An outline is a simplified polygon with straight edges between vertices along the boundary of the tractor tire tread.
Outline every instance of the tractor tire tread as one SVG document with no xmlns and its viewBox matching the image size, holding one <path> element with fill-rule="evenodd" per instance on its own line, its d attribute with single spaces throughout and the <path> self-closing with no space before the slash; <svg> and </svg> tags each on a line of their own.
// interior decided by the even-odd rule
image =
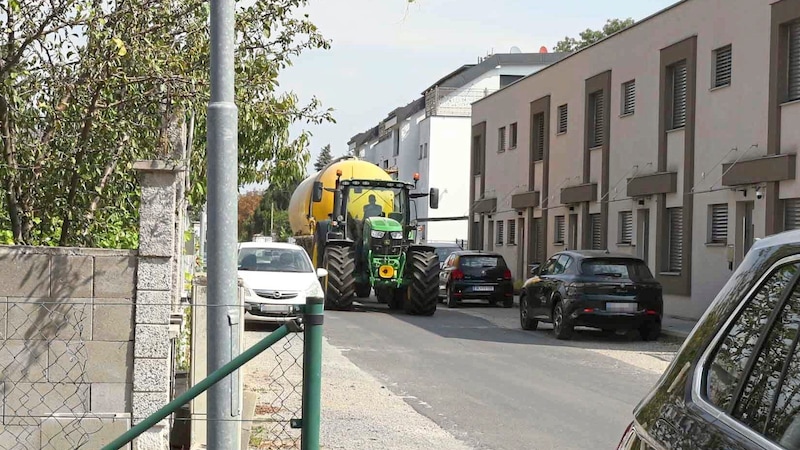
<svg viewBox="0 0 800 450">
<path fill-rule="evenodd" d="M 413 315 L 430 316 L 434 315 L 438 302 L 438 281 L 440 269 L 437 256 L 433 252 L 411 251 L 406 262 L 411 265 L 410 276 L 411 279 L 408 288 L 409 292 L 404 306 L 406 313 Z"/>
<path fill-rule="evenodd" d="M 324 266 L 328 271 L 325 299 L 325 305 L 326 309 L 337 310 L 347 310 L 352 309 L 355 293 L 355 256 L 352 247 L 332 246 L 326 246 L 324 254 Z"/>
</svg>

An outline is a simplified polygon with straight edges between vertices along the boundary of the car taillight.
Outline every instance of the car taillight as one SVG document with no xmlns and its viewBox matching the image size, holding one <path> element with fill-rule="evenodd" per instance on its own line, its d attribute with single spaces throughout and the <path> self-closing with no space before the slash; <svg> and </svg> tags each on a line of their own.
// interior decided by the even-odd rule
<svg viewBox="0 0 800 450">
<path fill-rule="evenodd" d="M 508 269 L 507 268 L 504 272 L 503 277 L 505 280 L 510 280 L 512 279 L 512 275 L 510 270 Z"/>
<path fill-rule="evenodd" d="M 459 269 L 454 269 L 451 275 L 451 279 L 456 280 L 460 280 L 464 279 L 464 272 Z"/>
</svg>

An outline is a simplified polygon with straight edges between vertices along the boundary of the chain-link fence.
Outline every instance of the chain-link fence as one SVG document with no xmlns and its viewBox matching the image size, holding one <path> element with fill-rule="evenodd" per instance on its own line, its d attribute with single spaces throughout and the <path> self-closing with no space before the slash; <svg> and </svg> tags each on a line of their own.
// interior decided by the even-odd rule
<svg viewBox="0 0 800 450">
<path fill-rule="evenodd" d="M 295 422 L 302 417 L 303 356 L 304 336 L 302 332 L 291 333 L 265 351 L 258 357 L 245 366 L 245 392 L 255 400 L 255 406 L 248 448 L 252 450 L 300 449 L 301 430 Z M 248 336 L 250 341 L 257 339 L 261 333 L 252 332 L 252 337 Z M 254 342 L 247 342 L 251 346 Z"/>
</svg>

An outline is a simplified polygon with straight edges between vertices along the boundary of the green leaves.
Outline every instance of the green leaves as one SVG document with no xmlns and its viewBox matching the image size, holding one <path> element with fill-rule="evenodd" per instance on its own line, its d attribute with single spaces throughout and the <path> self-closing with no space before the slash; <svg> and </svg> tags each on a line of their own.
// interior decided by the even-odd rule
<svg viewBox="0 0 800 450">
<path fill-rule="evenodd" d="M 626 19 L 608 19 L 602 30 L 597 30 L 587 29 L 579 33 L 579 40 L 571 37 L 566 37 L 555 45 L 554 52 L 573 52 L 579 50 L 603 39 L 636 23 L 631 17 Z"/>
<path fill-rule="evenodd" d="M 14 147 L 12 162 L 0 158 L 0 231 L 0 242 L 10 231 L 14 242 L 38 245 L 68 245 L 135 248 L 137 244 L 139 188 L 131 166 L 136 160 L 169 158 L 174 149 L 168 125 L 195 112 L 194 139 L 189 153 L 192 185 L 188 197 L 193 208 L 199 208 L 206 200 L 206 109 L 209 99 L 209 8 L 206 0 L 131 0 L 102 5 L 91 0 L 8 0 L 10 9 L 20 13 L 1 22 L 8 44 L 0 47 L 0 124 L 10 124 L 0 131 L 0 155 L 8 156 L 4 149 Z M 298 178 L 309 160 L 309 134 L 289 135 L 292 123 L 333 121 L 330 110 L 324 110 L 316 99 L 303 105 L 294 94 L 276 94 L 278 73 L 305 50 L 330 47 L 314 25 L 297 10 L 308 3 L 304 0 L 257 0 L 237 12 L 236 99 L 240 111 L 239 134 L 239 182 L 278 185 Z"/>
</svg>

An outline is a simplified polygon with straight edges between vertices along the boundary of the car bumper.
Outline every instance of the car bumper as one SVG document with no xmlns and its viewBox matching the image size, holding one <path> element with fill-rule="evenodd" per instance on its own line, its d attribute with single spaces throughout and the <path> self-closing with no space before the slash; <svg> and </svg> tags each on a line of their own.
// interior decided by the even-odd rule
<svg viewBox="0 0 800 450">
<path fill-rule="evenodd" d="M 452 294 L 456 299 L 471 300 L 494 300 L 501 301 L 509 298 L 513 298 L 513 285 L 509 284 L 508 285 L 500 284 L 496 285 L 462 284 L 457 283 L 452 286 Z M 492 289 L 491 291 L 479 290 L 489 285 Z"/>
<path fill-rule="evenodd" d="M 661 315 L 657 312 L 644 310 L 631 313 L 611 312 L 597 309 L 590 312 L 588 308 L 573 311 L 569 316 L 573 325 L 609 329 L 636 329 L 644 325 L 652 323 L 657 323 L 661 321 Z"/>
<path fill-rule="evenodd" d="M 246 315 L 255 316 L 264 321 L 281 322 L 292 320 L 300 316 L 296 306 L 292 305 L 282 305 L 258 303 L 253 303 L 245 302 L 245 311 Z"/>
</svg>

